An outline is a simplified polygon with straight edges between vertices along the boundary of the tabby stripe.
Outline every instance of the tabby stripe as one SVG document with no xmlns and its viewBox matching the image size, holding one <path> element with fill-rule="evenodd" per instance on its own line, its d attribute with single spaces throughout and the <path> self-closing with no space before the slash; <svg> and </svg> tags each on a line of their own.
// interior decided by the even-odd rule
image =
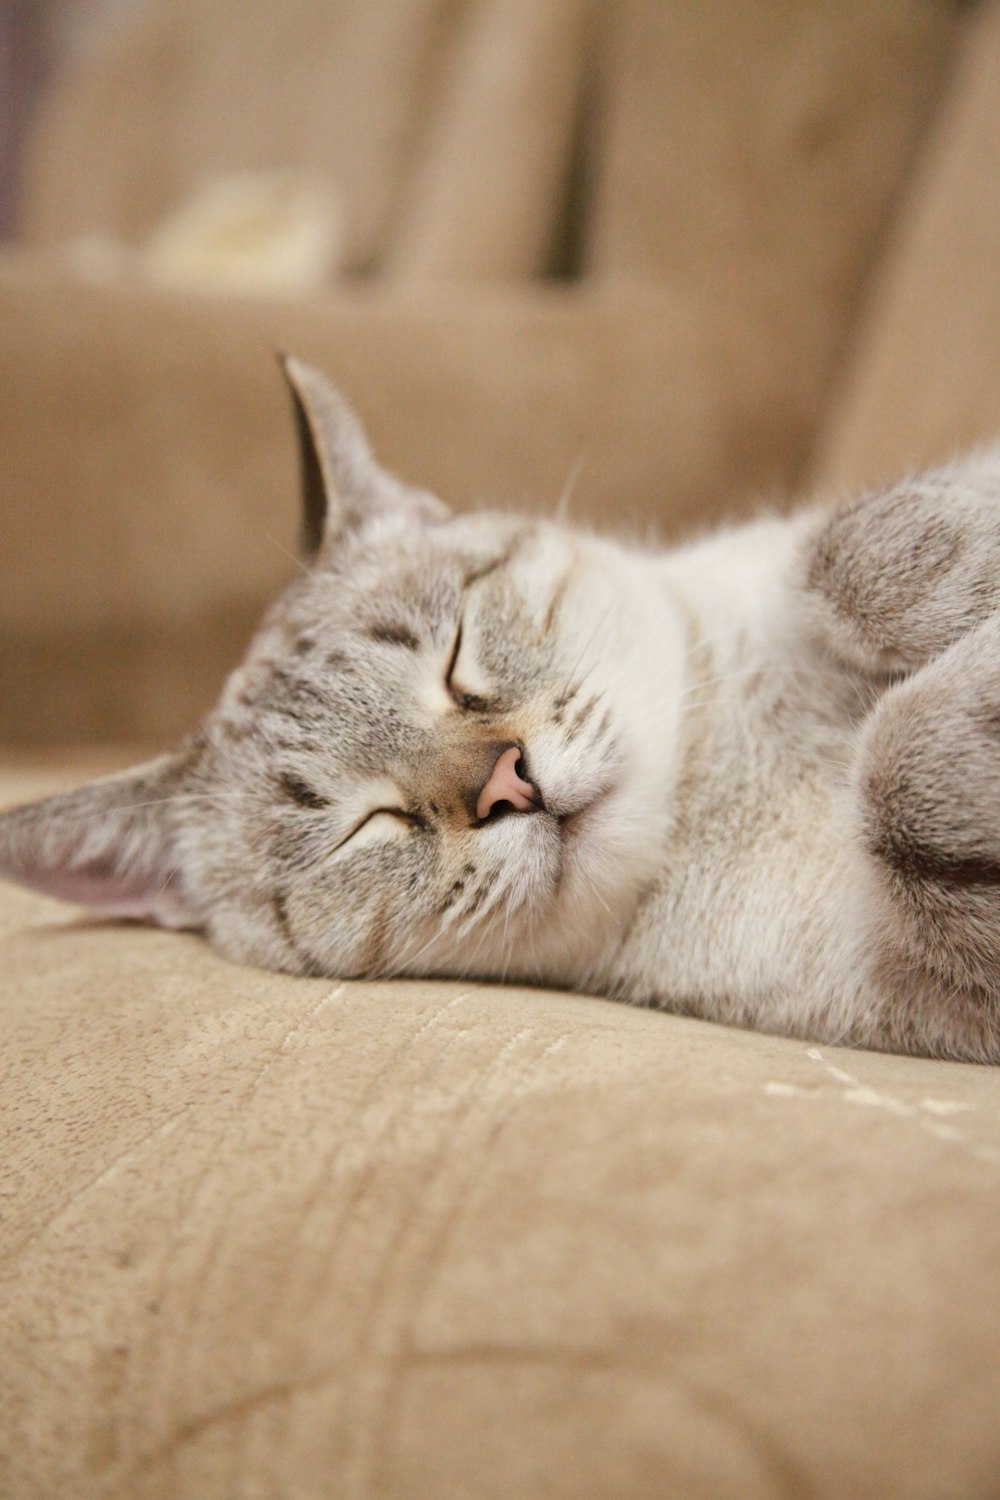
<svg viewBox="0 0 1000 1500">
<path fill-rule="evenodd" d="M 985 855 L 959 855 L 940 849 L 905 830 L 884 830 L 870 839 L 869 848 L 905 879 L 962 887 L 1000 884 L 1000 862 Z"/>
<path fill-rule="evenodd" d="M 308 977 L 322 977 L 323 970 L 316 960 L 301 946 L 292 930 L 285 895 L 280 891 L 275 891 L 271 898 L 272 913 L 281 936 L 287 947 L 300 964 L 304 975 Z"/>
</svg>

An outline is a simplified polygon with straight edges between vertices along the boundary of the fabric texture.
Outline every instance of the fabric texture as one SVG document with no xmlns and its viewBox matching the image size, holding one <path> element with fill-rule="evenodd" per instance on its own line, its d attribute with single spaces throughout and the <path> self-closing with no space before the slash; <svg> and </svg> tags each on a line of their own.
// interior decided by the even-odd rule
<svg viewBox="0 0 1000 1500">
<path fill-rule="evenodd" d="M 288 416 L 271 357 L 290 350 L 321 364 L 359 406 L 387 463 L 461 507 L 491 503 L 551 512 L 568 486 L 577 518 L 667 538 L 792 497 L 822 435 L 825 396 L 862 316 L 863 291 L 939 107 L 960 26 L 947 0 L 749 5 L 552 0 L 299 0 L 282 7 L 156 0 L 52 90 L 39 117 L 25 180 L 22 246 L 0 262 L 0 373 L 12 397 L 0 414 L 7 475 L 2 564 L 13 584 L 0 594 L 0 737 L 25 742 L 179 735 L 208 704 L 253 622 L 286 575 L 294 479 Z M 323 175 L 342 210 L 341 280 L 325 295 L 265 300 L 156 288 L 127 257 L 212 183 L 236 172 L 303 170 Z"/>
<path fill-rule="evenodd" d="M 22 228 L 27 243 L 57 245 L 81 236 L 110 234 L 136 244 L 212 174 L 291 165 L 312 168 L 328 177 L 343 204 L 346 239 L 343 262 L 348 269 L 365 269 L 378 254 L 397 207 L 413 136 L 418 133 L 441 56 L 447 52 L 449 23 L 463 6 L 441 0 L 350 0 L 289 0 L 277 8 L 268 0 L 244 0 L 238 5 L 173 0 L 140 6 L 108 43 L 55 85 L 44 102 L 25 176 Z"/>
<path fill-rule="evenodd" d="M 5 1042 L 0 1394 L 0 1493 L 19 1496 L 460 1496 L 768 1497 L 911 1499 L 997 1494 L 1000 1391 L 1000 1074 L 997 1070 L 820 1049 L 570 995 L 476 985 L 339 983 L 290 979 L 225 964 L 196 937 L 91 922 L 28 894 L 5 889 L 0 900 L 0 998 Z M 94 769 L 70 764 L 5 780 L 0 796 L 19 796 Z"/>
<path fill-rule="evenodd" d="M 73 784 L 142 756 L 195 725 L 268 599 L 291 573 L 297 520 L 292 425 L 272 354 L 287 349 L 325 368 L 360 408 L 384 463 L 460 507 L 495 503 L 551 512 L 568 485 L 576 518 L 669 537 L 790 497 L 804 479 L 835 492 L 1000 430 L 999 8 L 920 1 L 720 4 L 495 0 L 149 1 L 130 30 L 55 87 L 40 118 L 26 184 L 24 243 L 0 257 L 0 743 L 0 805 Z M 22 1500 L 399 1500 L 403 1497 L 659 1500 L 996 1500 L 1000 1488 L 1000 1071 L 785 1042 L 581 996 L 499 986 L 294 980 L 222 962 L 198 936 L 109 924 L 6 886 L 0 889 L 0 1494 Z M 321 296 L 260 299 L 156 288 L 127 260 L 81 252 L 80 235 L 139 245 L 208 172 L 327 169 L 344 211 L 343 278 Z M 493 50 L 508 35 L 525 44 L 524 70 Z M 129 738 L 141 748 L 83 752 L 82 743 Z"/>
<path fill-rule="evenodd" d="M 293 304 L 170 292 L 126 283 L 93 283 L 43 258 L 14 253 L 0 259 L 0 379 L 8 396 L 0 408 L 0 441 L 5 467 L 0 600 L 0 739 L 22 743 L 171 737 L 183 733 L 211 702 L 259 614 L 293 571 L 298 499 L 293 427 L 274 351 L 289 349 L 325 369 L 361 411 L 383 464 L 463 509 L 490 504 L 551 515 L 569 487 L 572 518 L 664 539 L 757 507 L 759 492 L 781 487 L 786 435 L 779 378 L 760 367 L 751 341 L 740 351 L 711 339 L 664 295 L 590 294 L 578 288 L 519 288 L 421 298 L 341 292 Z"/>
<path fill-rule="evenodd" d="M 987 5 L 973 15 L 953 67 L 952 84 L 938 128 L 922 162 L 873 287 L 871 306 L 817 454 L 815 484 L 831 491 L 884 481 L 906 469 L 939 461 L 962 449 L 995 441 L 1000 431 L 1000 364 L 996 350 L 1000 317 L 1000 283 L 996 272 L 1000 235 L 1000 194 L 996 189 L 1000 149 L 1000 7 Z"/>
</svg>

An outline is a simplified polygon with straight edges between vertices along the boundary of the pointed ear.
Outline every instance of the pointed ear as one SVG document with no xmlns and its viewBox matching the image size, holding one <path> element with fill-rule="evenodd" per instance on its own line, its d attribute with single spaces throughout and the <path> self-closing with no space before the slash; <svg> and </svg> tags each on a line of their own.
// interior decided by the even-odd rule
<svg viewBox="0 0 1000 1500">
<path fill-rule="evenodd" d="M 100 909 L 110 915 L 145 918 L 165 926 L 179 927 L 199 925 L 185 893 L 176 840 L 188 756 L 181 754 L 160 758 L 121 775 L 101 779 L 76 790 L 0 813 L 0 876 L 51 896 Z"/>
<path fill-rule="evenodd" d="M 307 557 L 316 555 L 325 541 L 335 539 L 343 530 L 380 518 L 428 523 L 447 518 L 447 507 L 428 492 L 408 487 L 384 471 L 376 462 L 361 424 L 345 400 L 319 372 L 295 358 L 283 356 L 279 359 L 291 392 L 298 439 L 303 508 L 301 534 L 302 550 Z"/>
</svg>

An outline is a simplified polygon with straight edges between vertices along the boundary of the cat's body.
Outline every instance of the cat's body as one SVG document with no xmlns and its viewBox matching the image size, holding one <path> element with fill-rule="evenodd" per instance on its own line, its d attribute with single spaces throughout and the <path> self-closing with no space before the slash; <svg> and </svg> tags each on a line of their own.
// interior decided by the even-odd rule
<svg viewBox="0 0 1000 1500">
<path fill-rule="evenodd" d="M 670 997 L 669 1006 L 769 1030 L 830 1039 L 845 1034 L 859 999 L 855 962 L 856 925 L 851 898 L 861 879 L 847 773 L 869 698 L 855 674 L 832 662 L 803 638 L 803 619 L 796 593 L 802 542 L 809 529 L 800 522 L 766 521 L 727 532 L 664 559 L 658 569 L 687 631 L 679 748 L 670 799 L 672 815 L 657 876 L 605 981 L 630 1000 Z"/>
<path fill-rule="evenodd" d="M 148 767 L 0 818 L 0 870 L 46 891 L 163 922 L 200 927 L 230 957 L 302 973 L 463 975 L 563 985 L 797 1036 L 1000 1062 L 1000 452 L 922 477 L 846 510 L 759 521 L 659 556 L 554 524 L 491 515 L 450 519 L 439 503 L 380 472 L 352 418 L 316 374 L 291 361 L 306 488 L 306 542 L 315 559 L 274 607 L 214 711 L 182 750 Z"/>
</svg>

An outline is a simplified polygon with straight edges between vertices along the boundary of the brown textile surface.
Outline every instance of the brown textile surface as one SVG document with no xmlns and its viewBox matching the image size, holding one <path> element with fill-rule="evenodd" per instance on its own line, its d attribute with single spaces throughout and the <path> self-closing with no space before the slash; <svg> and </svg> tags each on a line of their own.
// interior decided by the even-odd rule
<svg viewBox="0 0 1000 1500">
<path fill-rule="evenodd" d="M 387 278 L 409 286 L 445 281 L 518 279 L 540 274 L 552 258 L 561 215 L 584 64 L 584 39 L 589 0 L 487 0 L 472 10 L 439 99 L 434 106 L 424 154 L 405 191 L 406 207 L 395 230 L 383 270 Z"/>
<path fill-rule="evenodd" d="M 568 995 L 488 986 L 297 981 L 223 963 L 197 937 L 99 923 L 17 890 L 0 888 L 0 1494 L 22 1500 L 425 1500 L 604 1500 L 998 1500 L 1000 1485 L 1000 1071 L 816 1048 Z M 325 367 L 359 405 L 385 462 L 460 506 L 494 502 L 551 511 L 576 466 L 575 516 L 672 534 L 788 491 L 818 440 L 825 481 L 867 476 L 999 428 L 1000 4 L 957 10 L 933 0 L 596 4 L 612 45 L 585 64 L 583 125 L 564 202 L 568 249 L 587 273 L 576 288 L 348 289 L 284 303 L 158 291 L 137 278 L 84 282 L 48 246 L 91 229 L 139 240 L 206 175 L 246 167 L 329 166 L 345 207 L 347 268 L 376 270 L 393 244 L 429 245 L 420 205 L 441 194 L 424 269 L 527 276 L 559 215 L 522 216 L 558 157 L 566 100 L 536 100 L 519 177 L 516 114 L 492 137 L 464 69 L 487 61 L 472 43 L 520 0 L 152 0 L 128 35 L 54 93 L 35 142 L 26 225 L 35 246 L 0 259 L 0 738 L 34 744 L 122 736 L 165 742 L 194 723 L 269 595 L 291 574 L 296 518 L 291 426 L 272 353 L 287 348 Z M 457 150 L 463 173 L 482 192 L 494 147 L 509 170 L 507 240 L 484 245 L 434 168 Z M 0 774 L 0 805 L 96 775 L 112 762 L 49 750 Z M 826 389 L 848 344 L 852 355 L 829 437 Z M 939 117 L 934 112 L 957 30 L 968 32 Z"/>
<path fill-rule="evenodd" d="M 26 1500 L 68 1496 L 492 1497 L 747 1497 L 907 1500 L 996 1496 L 1000 1452 L 1000 1071 L 814 1048 L 579 997 L 475 985 L 337 983 L 288 979 L 224 964 L 197 937 L 93 924 L 36 897 L 6 889 L 0 897 L 0 1024 L 4 1033 L 3 1216 L 0 1222 L 0 1493 Z M 21 773 L 2 782 L 0 795 L 23 795 L 43 781 Z"/>
<path fill-rule="evenodd" d="M 595 212 L 589 234 L 589 266 L 599 276 L 644 281 L 699 280 L 710 295 L 736 280 L 750 293 L 804 302 L 810 324 L 839 309 L 866 256 L 934 104 L 955 35 L 955 5 L 942 0 L 889 0 L 874 6 L 862 0 L 718 0 L 708 8 L 694 0 L 623 0 L 607 9 L 606 97 L 597 120 Z"/>
<path fill-rule="evenodd" d="M 955 6 L 923 0 L 837 0 L 670 0 L 624 0 L 608 12 L 610 51 L 605 103 L 595 126 L 595 202 L 586 233 L 586 271 L 603 282 L 667 285 L 691 304 L 705 331 L 727 328 L 736 344 L 754 341 L 761 365 L 780 370 L 790 408 L 809 413 L 797 430 L 802 460 L 822 418 L 822 401 L 859 311 L 861 295 L 935 107 L 955 35 Z"/>
<path fill-rule="evenodd" d="M 714 341 L 669 293 L 589 295 L 580 289 L 527 288 L 416 299 L 346 292 L 311 301 L 271 302 L 160 292 L 142 285 L 84 283 L 41 255 L 13 254 L 0 261 L 0 450 L 4 455 L 5 502 L 0 512 L 0 738 L 30 742 L 181 734 L 208 701 L 256 614 L 293 569 L 296 505 L 292 426 L 273 351 L 286 348 L 323 366 L 359 405 L 384 463 L 462 507 L 494 503 L 552 513 L 574 471 L 574 517 L 668 536 L 725 514 L 747 513 L 761 490 L 784 487 L 792 412 L 751 339 L 740 350 L 727 330 Z M 75 661 L 75 682 L 54 723 L 51 702 L 71 676 L 66 653 Z"/>
<path fill-rule="evenodd" d="M 864 348 L 863 289 L 933 111 L 956 33 L 955 6 L 938 0 L 725 4 L 493 0 L 297 0 L 283 7 L 157 0 L 53 93 L 40 119 L 28 176 L 25 249 L 0 261 L 0 436 L 5 466 L 0 551 L 0 741 L 172 737 L 206 706 L 267 599 L 288 575 L 295 528 L 290 423 L 271 359 L 282 348 L 323 364 L 357 402 L 387 462 L 460 506 L 495 503 L 550 511 L 574 473 L 576 517 L 670 537 L 771 500 L 785 504 L 823 428 L 825 392 L 849 331 Z M 324 296 L 267 301 L 158 290 L 133 274 L 87 283 L 49 247 L 90 231 L 138 241 L 213 173 L 268 166 L 324 168 L 345 206 L 346 267 L 393 271 L 401 281 L 343 282 Z M 529 283 L 560 221 L 584 274 L 573 287 Z M 977 181 L 995 214 L 1000 176 L 982 161 Z M 572 171 L 567 159 L 574 95 L 579 105 Z"/>
<path fill-rule="evenodd" d="M 869 313 L 861 328 L 840 404 L 817 462 L 817 481 L 827 486 L 855 486 L 895 476 L 902 468 L 947 459 L 962 448 L 1000 438 L 1000 18 L 1000 6 L 989 5 L 974 13 L 954 68 L 945 109 L 879 277 Z"/>
<path fill-rule="evenodd" d="M 54 88 L 42 111 L 26 176 L 22 223 L 27 240 L 50 244 L 97 232 L 135 244 L 216 173 L 305 166 L 327 175 L 343 206 L 346 242 L 342 261 L 349 270 L 366 270 L 381 252 L 415 138 L 419 135 L 453 13 L 463 8 L 454 0 L 299 0 L 208 3 L 204 0 L 163 0 L 141 7 L 109 42 Z"/>
</svg>

